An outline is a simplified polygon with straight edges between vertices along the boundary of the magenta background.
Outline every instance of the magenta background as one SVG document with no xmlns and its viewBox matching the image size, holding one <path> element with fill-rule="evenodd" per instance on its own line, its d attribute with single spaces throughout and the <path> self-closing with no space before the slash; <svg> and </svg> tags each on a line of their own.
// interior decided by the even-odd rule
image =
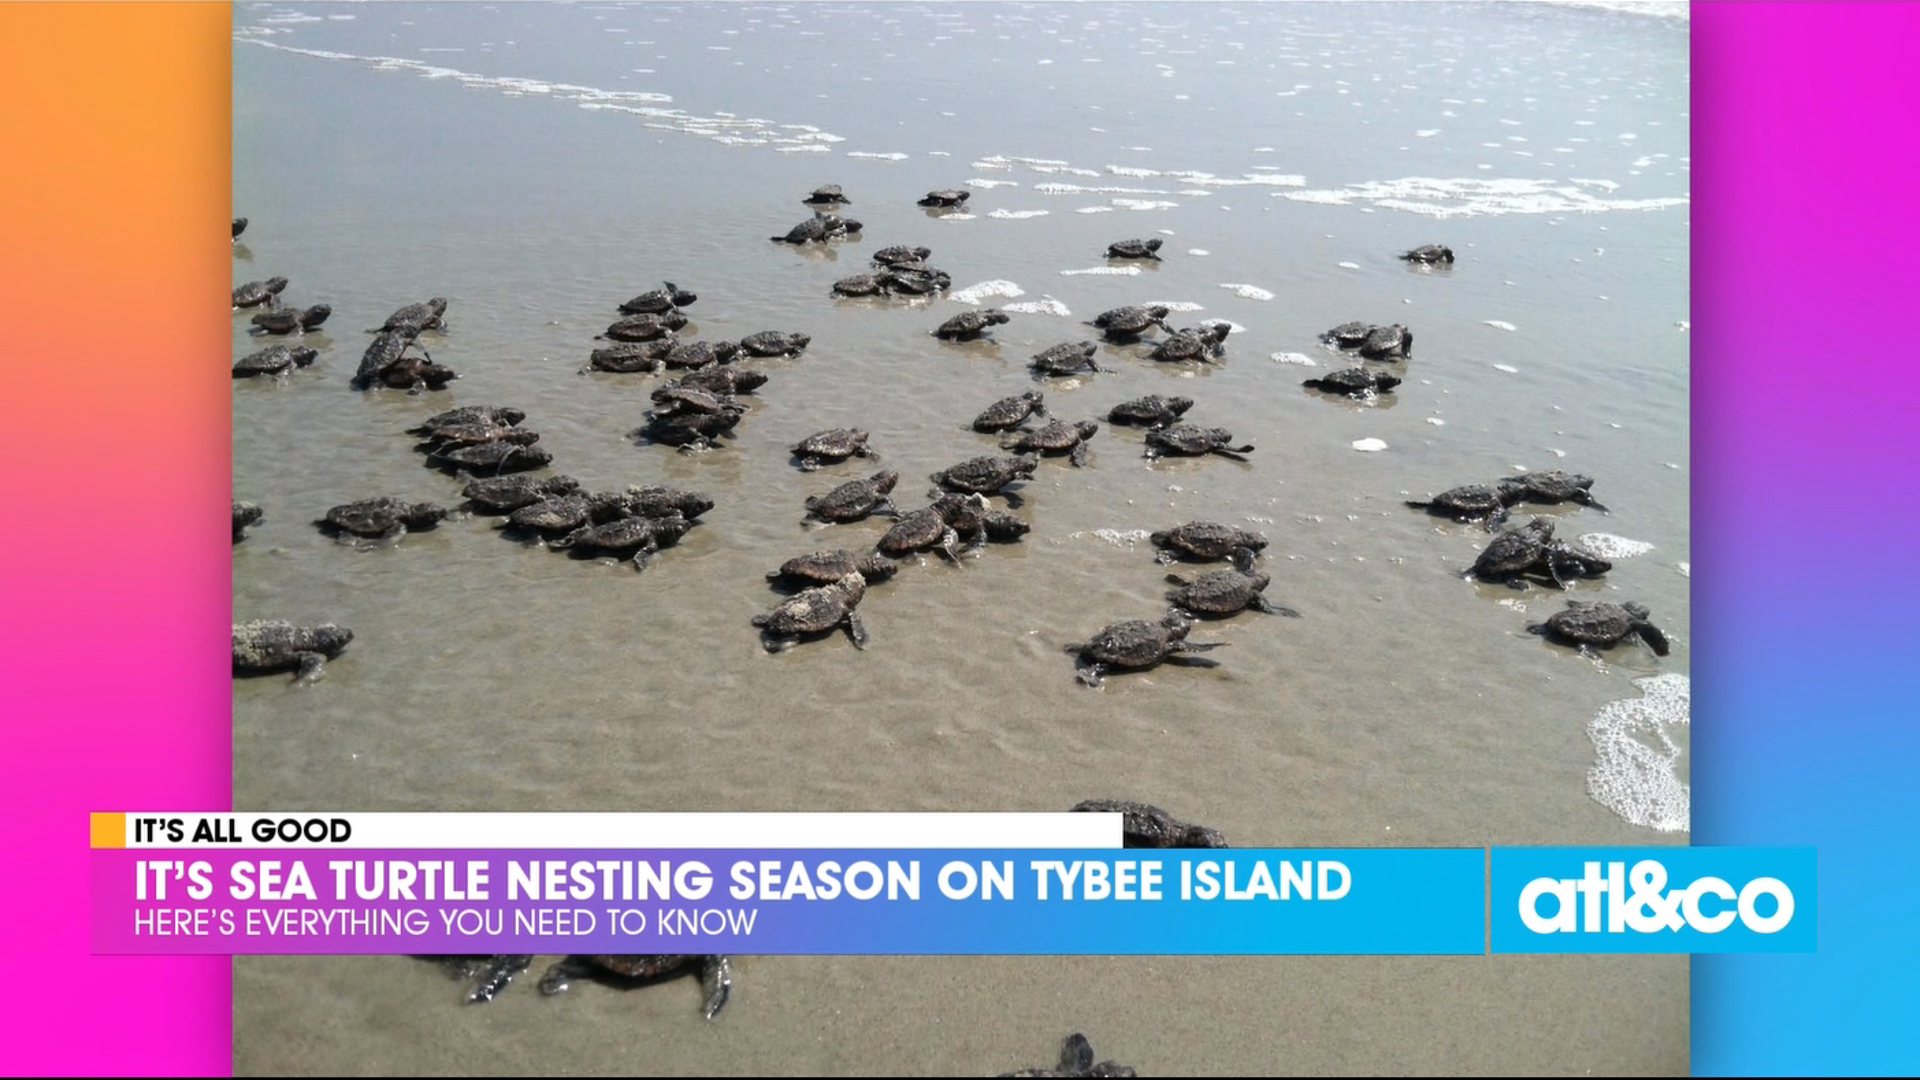
<svg viewBox="0 0 1920 1080">
<path fill-rule="evenodd" d="M 1915 595 L 1913 487 L 1876 464 L 1915 460 L 1916 389 L 1905 324 L 1916 305 L 1913 44 L 1920 39 L 1920 9 L 1905 5 L 1701 4 L 1693 6 L 1696 159 L 1694 357 L 1696 668 L 1703 706 L 1695 737 L 1695 838 L 1702 843 L 1816 844 L 1821 848 L 1821 953 L 1812 957 L 1715 957 L 1695 961 L 1695 1071 L 1914 1069 L 1914 770 L 1914 627 L 1893 601 Z M 229 555 L 216 510 L 229 485 L 224 424 L 228 312 L 155 308 L 151 292 L 224 288 L 223 204 L 157 205 L 139 198 L 139 161 L 116 161 L 107 137 L 71 133 L 47 146 L 9 136 L 0 202 L 14 204 L 21 169 L 70 169 L 129 198 L 32 206 L 0 241 L 0 354 L 14 378 L 0 402 L 10 496 L 35 504 L 33 520 L 16 511 L 0 535 L 11 615 L 0 654 L 7 871 L 0 895 L 0 946 L 14 963 L 0 991 L 8 1072 L 225 1073 L 230 1069 L 230 961 L 87 956 L 88 812 L 102 810 L 226 811 L 230 794 Z M 141 83 L 88 67 L 85 43 L 72 46 L 73 71 L 12 109 L 113 109 L 101 94 L 137 101 Z M 114 245 L 106 212 L 133 222 L 185 214 L 210 248 Z M 1791 566 L 1796 550 L 1817 536 L 1860 552 L 1819 574 Z M 46 523 L 101 515 L 140 523 L 119 535 L 83 536 Z M 1834 317 L 1894 321 L 1896 345 L 1835 331 Z M 1853 373 L 1855 383 L 1806 384 L 1815 371 Z M 223 129 L 205 150 L 225 162 Z M 62 463 L 56 483 L 37 463 Z"/>
</svg>

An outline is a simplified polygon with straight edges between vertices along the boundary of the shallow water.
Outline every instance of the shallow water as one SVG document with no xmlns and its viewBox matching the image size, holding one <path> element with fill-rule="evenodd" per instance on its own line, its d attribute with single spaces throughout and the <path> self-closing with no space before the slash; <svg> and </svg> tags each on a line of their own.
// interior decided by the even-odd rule
<svg viewBox="0 0 1920 1080">
<path fill-rule="evenodd" d="M 1135 797 L 1220 829 L 1236 846 L 1675 842 L 1589 799 L 1590 718 L 1647 674 L 1688 672 L 1688 76 L 1684 21 L 1546 5 L 300 5 L 235 9 L 234 209 L 250 218 L 233 280 L 288 275 L 287 301 L 333 305 L 314 368 L 234 385 L 234 492 L 268 514 L 234 552 L 235 617 L 340 622 L 358 635 L 317 686 L 235 682 L 235 807 L 384 810 L 1063 810 L 1086 797 Z M 1686 1071 L 1686 959 L 1675 957 L 1333 958 L 743 957 L 720 1020 L 701 1023 L 692 979 L 629 993 L 591 983 L 547 1001 L 524 979 L 489 1007 L 469 1009 L 433 966 L 401 957 L 236 960 L 237 1072 L 994 1072 L 1051 1062 L 1070 1030 L 1143 1072 Z M 868 594 L 866 652 L 839 636 L 768 657 L 747 620 L 776 601 L 763 574 L 808 549 L 872 544 L 884 521 L 802 529 L 803 498 L 880 467 L 898 469 L 902 510 L 925 504 L 926 474 L 998 446 L 966 425 L 991 400 L 1035 387 L 1024 362 L 1109 306 L 1174 301 L 1174 325 L 1231 320 L 1226 363 L 1196 370 L 1152 363 L 1142 347 L 1102 347 L 1103 374 L 1042 386 L 1057 416 L 1101 418 L 1116 402 L 1154 392 L 1195 397 L 1191 418 L 1258 446 L 1249 459 L 1143 460 L 1139 431 L 1102 425 L 1085 469 L 1051 458 L 1018 493 L 1032 535 L 956 566 L 932 557 Z M 661 482 L 707 491 L 719 505 L 644 573 L 511 543 L 477 515 L 362 553 L 310 526 L 331 505 L 382 493 L 457 503 L 460 481 L 426 468 L 401 429 L 461 403 L 518 405 L 562 471 L 593 489 Z M 1645 602 L 1675 645 L 1668 658 L 1622 646 L 1597 663 L 1525 633 L 1563 597 L 1460 580 L 1488 534 L 1408 510 L 1401 502 L 1522 468 L 1582 471 L 1611 511 L 1541 506 L 1567 540 L 1588 533 L 1653 545 L 1571 595 Z M 775 328 L 813 335 L 803 358 L 754 364 L 772 375 L 726 448 L 695 456 L 632 441 L 656 378 L 577 373 L 619 302 L 667 279 L 699 293 L 683 336 L 717 340 Z M 1264 531 L 1270 596 L 1303 619 L 1246 614 L 1196 627 L 1218 669 L 1160 668 L 1082 688 L 1060 648 L 1120 619 L 1158 616 L 1168 584 L 1141 534 L 1199 517 Z M 829 299 L 828 286 L 894 243 L 929 246 L 958 289 L 999 281 L 982 304 L 1036 303 L 980 344 L 943 344 L 927 332 L 966 304 Z M 450 297 L 449 329 L 421 341 L 463 377 L 444 393 L 350 392 L 367 327 L 429 295 Z M 1298 386 L 1341 362 L 1315 336 L 1346 319 L 1407 323 L 1418 341 L 1402 387 L 1366 404 Z M 799 197 L 823 182 L 844 185 L 864 234 L 815 252 L 768 242 L 810 213 Z M 798 472 L 786 450 L 811 431 L 863 426 L 884 458 Z M 1131 275 L 1088 274 L 1114 239 L 1161 236 L 1165 260 Z M 1451 270 L 1411 269 L 1394 254 L 1427 241 L 1454 247 Z M 951 185 L 972 191 L 965 215 L 930 215 L 912 200 Z M 234 355 L 258 348 L 235 316 Z"/>
</svg>

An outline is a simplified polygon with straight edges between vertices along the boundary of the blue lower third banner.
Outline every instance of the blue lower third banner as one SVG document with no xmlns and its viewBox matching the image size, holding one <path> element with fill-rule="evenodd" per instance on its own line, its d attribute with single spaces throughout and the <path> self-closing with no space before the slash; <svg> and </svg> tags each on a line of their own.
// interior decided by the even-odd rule
<svg viewBox="0 0 1920 1080">
<path fill-rule="evenodd" d="M 1491 848 L 1491 948 L 1495 953 L 1602 952 L 1813 952 L 1817 947 L 1817 859 L 1813 848 L 1610 847 L 1504 848 Z"/>
<path fill-rule="evenodd" d="M 988 850 L 288 849 L 166 850 L 94 849 L 92 933 L 94 953 L 246 953 L 1279 954 L 1482 954 L 1485 949 L 1485 849 Z"/>
</svg>

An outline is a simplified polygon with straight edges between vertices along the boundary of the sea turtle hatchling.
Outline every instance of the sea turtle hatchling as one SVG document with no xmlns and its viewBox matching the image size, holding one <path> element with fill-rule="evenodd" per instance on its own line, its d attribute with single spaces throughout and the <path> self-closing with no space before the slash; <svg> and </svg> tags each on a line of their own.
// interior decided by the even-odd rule
<svg viewBox="0 0 1920 1080">
<path fill-rule="evenodd" d="M 1249 608 L 1269 614 L 1300 618 L 1298 611 L 1274 604 L 1265 598 L 1263 591 L 1270 582 L 1270 576 L 1254 568 L 1255 552 L 1242 546 L 1232 554 L 1234 568 L 1210 572 L 1190 580 L 1175 574 L 1167 574 L 1168 581 L 1181 587 L 1167 592 L 1167 599 L 1178 609 L 1191 615 L 1206 616 L 1229 616 Z"/>
<path fill-rule="evenodd" d="M 1088 642 L 1069 645 L 1064 650 L 1078 657 L 1077 678 L 1088 686 L 1101 687 L 1106 672 L 1114 670 L 1144 670 L 1165 661 L 1194 666 L 1217 666 L 1217 662 L 1187 654 L 1213 649 L 1229 643 L 1223 642 L 1196 643 L 1185 640 L 1193 622 L 1176 610 L 1158 622 L 1131 620 L 1106 626 Z"/>
<path fill-rule="evenodd" d="M 744 408 L 732 396 L 674 382 L 657 387 L 649 395 L 651 401 L 661 407 L 652 415 L 663 416 L 689 413 L 716 414 Z"/>
<path fill-rule="evenodd" d="M 478 421 L 468 423 L 443 425 L 423 441 L 418 448 L 429 451 L 494 442 L 507 442 L 523 446 L 538 442 L 541 436 L 537 431 L 529 428 Z"/>
<path fill-rule="evenodd" d="M 630 485 L 617 496 L 597 496 L 596 515 L 602 515 L 601 506 L 613 507 L 612 516 L 634 515 L 659 518 L 672 516 L 677 513 L 689 521 L 694 521 L 715 506 L 714 500 L 705 493 L 666 486 L 648 485 Z"/>
<path fill-rule="evenodd" d="M 973 420 L 971 425 L 974 430 L 988 433 L 1004 431 L 1019 427 L 1035 414 L 1045 412 L 1044 395 L 1038 390 L 1003 398 L 990 405 Z"/>
<path fill-rule="evenodd" d="M 299 367 L 309 366 L 317 359 L 318 351 L 310 347 L 298 347 L 283 345 L 275 345 L 255 352 L 242 358 L 234 364 L 232 371 L 233 377 L 242 378 L 263 375 L 279 375 Z"/>
<path fill-rule="evenodd" d="M 1213 453 L 1243 461 L 1243 455 L 1256 449 L 1252 444 L 1233 446 L 1234 437 L 1229 430 L 1221 428 L 1203 428 L 1188 424 L 1178 424 L 1146 432 L 1144 456 L 1150 460 L 1164 455 L 1197 456 Z"/>
<path fill-rule="evenodd" d="M 1067 454 L 1071 463 L 1077 467 L 1084 465 L 1087 457 L 1087 443 L 1101 428 L 1097 422 L 1090 420 L 1073 423 L 1057 418 L 1040 428 L 1020 433 L 1016 439 L 1000 443 L 1002 448 L 1024 452 L 1034 452 L 1045 455 Z"/>
<path fill-rule="evenodd" d="M 1161 564 L 1171 563 L 1181 556 L 1199 560 L 1216 560 L 1232 557 L 1237 549 L 1245 548 L 1258 553 L 1268 545 L 1268 539 L 1260 533 L 1210 521 L 1192 521 L 1168 530 L 1152 533 L 1149 540 L 1162 551 L 1155 558 Z"/>
<path fill-rule="evenodd" d="M 880 249 L 871 256 L 871 261 L 877 266 L 896 266 L 902 264 L 923 262 L 932 255 L 931 249 L 924 247 L 908 247 L 901 244 Z"/>
<path fill-rule="evenodd" d="M 680 288 L 671 282 L 664 282 L 662 288 L 642 293 L 619 305 L 619 310 L 626 315 L 649 314 L 664 314 L 692 305 L 697 299 L 696 294 Z"/>
<path fill-rule="evenodd" d="M 807 348 L 811 340 L 810 335 L 798 332 L 761 331 L 742 338 L 738 344 L 739 350 L 748 356 L 767 358 L 775 357 L 796 358 Z"/>
<path fill-rule="evenodd" d="M 403 328 L 378 334 L 365 350 L 359 366 L 349 384 L 355 389 L 364 389 L 380 381 L 387 370 L 398 365 L 409 350 L 417 349 L 431 361 L 430 354 L 414 341 L 415 331 L 410 328 Z"/>
<path fill-rule="evenodd" d="M 965 341 L 979 339 L 991 326 L 1007 324 L 1012 320 L 1010 315 L 998 309 L 962 312 L 948 319 L 932 332 L 933 336 L 945 340 L 958 340 Z"/>
<path fill-rule="evenodd" d="M 662 359 L 667 368 L 697 370 L 730 363 L 741 353 L 741 345 L 730 341 L 673 342 Z"/>
<path fill-rule="evenodd" d="M 1157 253 L 1164 243 L 1161 239 L 1136 239 L 1121 240 L 1108 246 L 1106 257 L 1110 259 L 1121 259 L 1162 261 Z"/>
<path fill-rule="evenodd" d="M 235 309 L 265 305 L 276 304 L 278 295 L 290 284 L 287 277 L 278 276 L 267 279 L 247 282 L 232 289 L 232 305 Z"/>
<path fill-rule="evenodd" d="M 1157 344 L 1150 354 L 1152 359 L 1162 362 L 1207 362 L 1224 357 L 1223 344 L 1231 329 L 1231 323 L 1217 322 L 1202 327 L 1186 328 L 1172 333 Z"/>
<path fill-rule="evenodd" d="M 1229 848 L 1219 831 L 1205 826 L 1181 822 L 1159 807 L 1127 800 L 1094 799 L 1084 801 L 1072 807 L 1069 812 L 1123 813 L 1123 846 L 1128 848 Z"/>
<path fill-rule="evenodd" d="M 666 337 L 685 326 L 688 320 L 684 314 L 677 311 L 672 311 L 662 314 L 643 314 L 630 316 L 609 325 L 600 337 L 623 342 L 644 342 Z"/>
<path fill-rule="evenodd" d="M 1038 463 L 1037 455 L 1023 455 L 1016 457 L 987 455 L 973 458 L 931 475 L 930 479 L 941 488 L 965 494 L 995 494 L 1014 482 L 1032 478 Z"/>
<path fill-rule="evenodd" d="M 1472 567 L 1462 575 L 1479 581 L 1504 583 L 1515 589 L 1526 589 L 1524 575 L 1535 568 L 1540 562 L 1548 542 L 1553 541 L 1554 523 L 1546 518 L 1535 518 L 1521 529 L 1506 531 L 1495 537 L 1479 555 Z"/>
<path fill-rule="evenodd" d="M 1553 504 L 1570 501 L 1604 512 L 1608 509 L 1593 499 L 1589 489 L 1595 481 L 1590 477 L 1553 470 L 1543 472 L 1523 473 L 1502 478 L 1496 482 L 1503 500 L 1510 505 L 1522 502 Z"/>
<path fill-rule="evenodd" d="M 551 966 L 544 974 L 539 985 L 542 995 L 555 995 L 569 990 L 571 979 L 587 976 L 614 976 L 632 982 L 650 982 L 665 976 L 698 966 L 704 992 L 702 1011 L 706 1019 L 712 1020 L 728 1001 L 731 987 L 731 967 L 728 957 L 719 955 L 582 955 L 569 956 Z"/>
<path fill-rule="evenodd" d="M 866 581 L 860 572 L 853 572 L 828 585 L 805 589 L 768 612 L 752 617 L 751 624 L 762 629 L 763 645 L 768 652 L 779 652 L 799 642 L 803 637 L 823 635 L 839 628 L 845 629 L 856 648 L 864 649 L 868 636 L 856 610 L 865 593 Z"/>
<path fill-rule="evenodd" d="M 731 434 L 747 411 L 743 405 L 735 404 L 721 404 L 714 412 L 657 412 L 650 415 L 648 422 L 635 433 L 652 442 L 675 446 L 688 453 L 721 448 L 720 438 Z"/>
<path fill-rule="evenodd" d="M 1360 354 L 1365 358 L 1379 360 L 1398 360 L 1410 357 L 1413 344 L 1413 333 L 1401 323 L 1388 326 L 1374 326 L 1358 346 Z"/>
<path fill-rule="evenodd" d="M 263 508 L 254 503 L 235 500 L 232 504 L 232 542 L 236 544 L 245 539 L 244 530 L 248 527 L 259 522 L 264 516 Z"/>
<path fill-rule="evenodd" d="M 928 192 L 922 199 L 917 201 L 917 205 L 928 207 L 950 208 L 960 206 L 970 198 L 970 191 L 958 189 L 939 189 Z"/>
<path fill-rule="evenodd" d="M 890 496 L 899 479 L 898 473 L 890 470 L 876 473 L 869 477 L 844 483 L 823 495 L 810 496 L 805 503 L 808 516 L 822 521 L 843 523 L 861 520 L 880 510 L 899 516 Z"/>
<path fill-rule="evenodd" d="M 447 517 L 449 511 L 433 503 L 415 503 L 391 496 L 384 496 L 331 507 L 315 524 L 324 532 L 396 540 L 410 529 L 417 530 L 431 528 Z"/>
<path fill-rule="evenodd" d="M 877 553 L 863 558 L 845 549 L 830 551 L 816 551 L 790 559 L 778 569 L 767 574 L 768 581 L 779 584 L 807 587 L 831 584 L 850 574 L 860 574 L 869 586 L 887 580 L 898 571 L 898 563 Z"/>
<path fill-rule="evenodd" d="M 1356 398 L 1368 398 L 1384 392 L 1390 392 L 1404 381 L 1398 377 L 1361 367 L 1354 367 L 1331 372 L 1322 377 L 1303 381 L 1302 385 L 1326 393 Z"/>
<path fill-rule="evenodd" d="M 247 676 L 297 668 L 296 683 L 308 683 L 321 678 L 326 660 L 337 657 L 353 639 L 353 631 L 331 624 L 304 628 L 285 621 L 258 621 L 235 623 L 232 628 L 233 672 Z"/>
<path fill-rule="evenodd" d="M 458 373 L 449 367 L 433 363 L 423 357 L 405 356 L 379 374 L 378 382 L 387 387 L 407 390 L 414 395 L 429 390 L 441 390 L 450 382 L 459 378 Z"/>
<path fill-rule="evenodd" d="M 1137 1075 L 1135 1068 L 1111 1060 L 1097 1062 L 1089 1041 L 1083 1034 L 1074 1033 L 1065 1040 L 1058 1065 L 1052 1068 L 1032 1068 L 999 1074 L 1003 1077 L 1133 1077 Z"/>
<path fill-rule="evenodd" d="M 1460 522 L 1484 521 L 1490 529 L 1507 517 L 1507 503 L 1498 489 L 1491 485 L 1463 485 L 1442 492 L 1425 501 L 1405 500 L 1408 507 L 1425 510 L 1432 515 L 1447 517 Z"/>
<path fill-rule="evenodd" d="M 877 460 L 879 455 L 868 447 L 869 432 L 861 429 L 831 429 L 810 435 L 793 447 L 792 453 L 798 460 L 798 467 L 804 471 L 816 471 L 823 462 L 836 463 L 855 456 Z"/>
<path fill-rule="evenodd" d="M 428 458 L 428 464 L 451 471 L 476 470 L 492 475 L 533 470 L 552 463 L 552 454 L 538 446 L 525 446 L 503 441 L 435 450 Z"/>
<path fill-rule="evenodd" d="M 830 294 L 837 297 L 858 298 L 889 295 L 890 291 L 887 274 L 863 273 L 836 280 L 830 288 Z"/>
<path fill-rule="evenodd" d="M 831 184 L 818 187 L 802 200 L 806 204 L 819 206 L 824 205 L 844 205 L 852 202 L 844 194 L 841 186 L 836 184 Z"/>
<path fill-rule="evenodd" d="M 303 308 L 282 307 L 275 310 L 257 313 L 251 317 L 250 322 L 261 333 L 272 335 L 286 335 L 314 330 L 324 323 L 331 314 L 331 306 L 326 304 L 318 304 Z"/>
<path fill-rule="evenodd" d="M 588 367 L 582 371 L 593 370 L 624 374 L 657 372 L 665 366 L 665 359 L 679 343 L 671 335 L 654 340 L 625 343 L 593 350 L 590 354 Z"/>
<path fill-rule="evenodd" d="M 397 309 L 381 326 L 368 329 L 369 333 L 379 333 L 408 328 L 416 332 L 432 329 L 445 330 L 444 314 L 449 302 L 445 297 L 435 297 L 426 301 L 409 304 Z"/>
<path fill-rule="evenodd" d="M 1103 330 L 1108 341 L 1127 342 L 1136 340 L 1151 327 L 1157 326 L 1164 332 L 1171 332 L 1164 321 L 1171 312 L 1169 306 L 1161 305 L 1149 306 L 1128 305 L 1102 312 L 1090 324 Z"/>
<path fill-rule="evenodd" d="M 680 377 L 676 385 L 701 389 L 720 394 L 735 395 L 751 392 L 767 382 L 769 377 L 761 372 L 729 366 L 703 368 L 690 371 Z"/>
<path fill-rule="evenodd" d="M 1411 263 L 1432 265 L 1437 264 L 1451 264 L 1454 260 L 1454 254 L 1450 248 L 1440 244 L 1426 244 L 1402 253 L 1399 258 Z"/>
<path fill-rule="evenodd" d="M 232 231 L 231 238 L 236 241 L 245 230 L 249 222 L 248 218 L 244 217 L 232 218 Z"/>
<path fill-rule="evenodd" d="M 1084 341 L 1055 344 L 1030 358 L 1030 365 L 1037 380 L 1047 376 L 1066 376 L 1103 371 L 1093 359 L 1099 347 L 1095 341 Z"/>
<path fill-rule="evenodd" d="M 949 493 L 940 496 L 929 506 L 901 517 L 876 544 L 877 550 L 888 557 L 897 558 L 938 548 L 957 563 L 959 557 L 958 542 L 963 531 L 969 538 L 970 546 L 977 547 L 986 542 L 986 516 L 990 508 L 984 496 Z"/>
<path fill-rule="evenodd" d="M 557 550 L 621 552 L 632 551 L 631 561 L 636 570 L 645 570 L 652 555 L 662 547 L 676 543 L 694 524 L 676 513 L 661 517 L 627 517 L 603 524 L 585 526 L 549 543 L 549 547 Z"/>
<path fill-rule="evenodd" d="M 1374 324 L 1358 321 L 1350 321 L 1341 324 L 1321 334 L 1320 341 L 1344 349 L 1358 349 L 1375 328 Z"/>
<path fill-rule="evenodd" d="M 1195 403 L 1192 399 L 1184 397 L 1164 397 L 1160 395 L 1151 395 L 1116 405 L 1108 414 L 1109 421 L 1116 424 L 1141 425 L 1155 428 L 1168 426 L 1178 421 Z"/>
<path fill-rule="evenodd" d="M 443 411 L 429 417 L 414 427 L 407 429 L 407 433 L 430 439 L 443 430 L 458 430 L 473 424 L 485 424 L 503 426 L 514 426 L 525 420 L 526 413 L 518 408 L 477 405 L 469 405 Z"/>
<path fill-rule="evenodd" d="M 472 507 L 486 513 L 507 514 L 550 498 L 570 494 L 579 490 L 580 484 L 574 478 L 562 475 L 537 478 L 524 474 L 476 479 L 466 485 L 462 493 Z"/>
<path fill-rule="evenodd" d="M 1624 603 L 1570 601 L 1566 609 L 1551 616 L 1542 624 L 1530 624 L 1527 628 L 1529 632 L 1577 645 L 1584 651 L 1590 648 L 1610 648 L 1630 636 L 1638 635 L 1657 656 L 1667 656 L 1671 646 L 1664 633 L 1650 623 L 1650 609 L 1636 602 Z"/>
</svg>

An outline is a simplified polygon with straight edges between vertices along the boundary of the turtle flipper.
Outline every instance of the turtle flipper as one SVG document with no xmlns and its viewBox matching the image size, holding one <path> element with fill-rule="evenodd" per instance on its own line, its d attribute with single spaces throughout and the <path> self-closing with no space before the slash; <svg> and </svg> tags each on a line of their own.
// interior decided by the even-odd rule
<svg viewBox="0 0 1920 1080">
<path fill-rule="evenodd" d="M 1167 659 L 1171 659 L 1176 655 L 1202 651 L 1207 651 L 1231 644 L 1231 642 L 1196 642 L 1183 640 L 1169 643 L 1168 647 L 1171 655 Z"/>
<path fill-rule="evenodd" d="M 731 967 L 729 957 L 722 955 L 714 955 L 706 958 L 702 971 L 702 984 L 704 992 L 703 1014 L 706 1019 L 712 1020 L 729 1000 L 731 987 Z"/>
<path fill-rule="evenodd" d="M 1650 623 L 1644 621 L 1637 624 L 1634 628 L 1657 656 L 1665 657 L 1669 654 L 1670 646 L 1669 640 L 1664 633 Z"/>
<path fill-rule="evenodd" d="M 868 634 L 864 625 L 857 612 L 849 610 L 845 618 L 844 623 L 849 637 L 856 648 L 864 650 L 868 638 Z"/>
<path fill-rule="evenodd" d="M 1082 1033 L 1074 1033 L 1065 1040 L 1062 1050 L 1060 1063 L 1061 1071 L 1068 1075 L 1085 1075 L 1093 1068 L 1095 1059 L 1094 1053 L 1089 1041 Z"/>
<path fill-rule="evenodd" d="M 1275 604 L 1257 593 L 1249 605 L 1264 613 L 1297 618 L 1303 617 L 1296 610 Z"/>
<path fill-rule="evenodd" d="M 484 1003 L 490 1001 L 509 984 L 512 979 L 529 967 L 533 959 L 532 955 L 495 955 L 487 958 L 486 966 L 478 982 L 469 993 L 466 1000 L 470 1003 Z"/>
<path fill-rule="evenodd" d="M 1069 455 L 1070 463 L 1076 467 L 1084 467 L 1088 454 L 1088 447 L 1084 441 L 1074 446 Z"/>
<path fill-rule="evenodd" d="M 1089 662 L 1083 658 L 1076 671 L 1076 678 L 1081 682 L 1092 688 L 1100 688 L 1103 684 L 1104 665 L 1096 662 Z"/>
<path fill-rule="evenodd" d="M 304 685 L 317 681 L 324 673 L 326 657 L 323 653 L 312 651 L 298 654 L 299 670 L 294 681 L 296 685 Z"/>
<path fill-rule="evenodd" d="M 568 956 L 550 966 L 542 976 L 539 986 L 541 994 L 549 996 L 565 992 L 569 989 L 573 978 L 586 975 L 590 969 L 590 965 L 576 957 Z M 523 968 L 531 961 L 531 957 L 521 958 Z"/>
</svg>

